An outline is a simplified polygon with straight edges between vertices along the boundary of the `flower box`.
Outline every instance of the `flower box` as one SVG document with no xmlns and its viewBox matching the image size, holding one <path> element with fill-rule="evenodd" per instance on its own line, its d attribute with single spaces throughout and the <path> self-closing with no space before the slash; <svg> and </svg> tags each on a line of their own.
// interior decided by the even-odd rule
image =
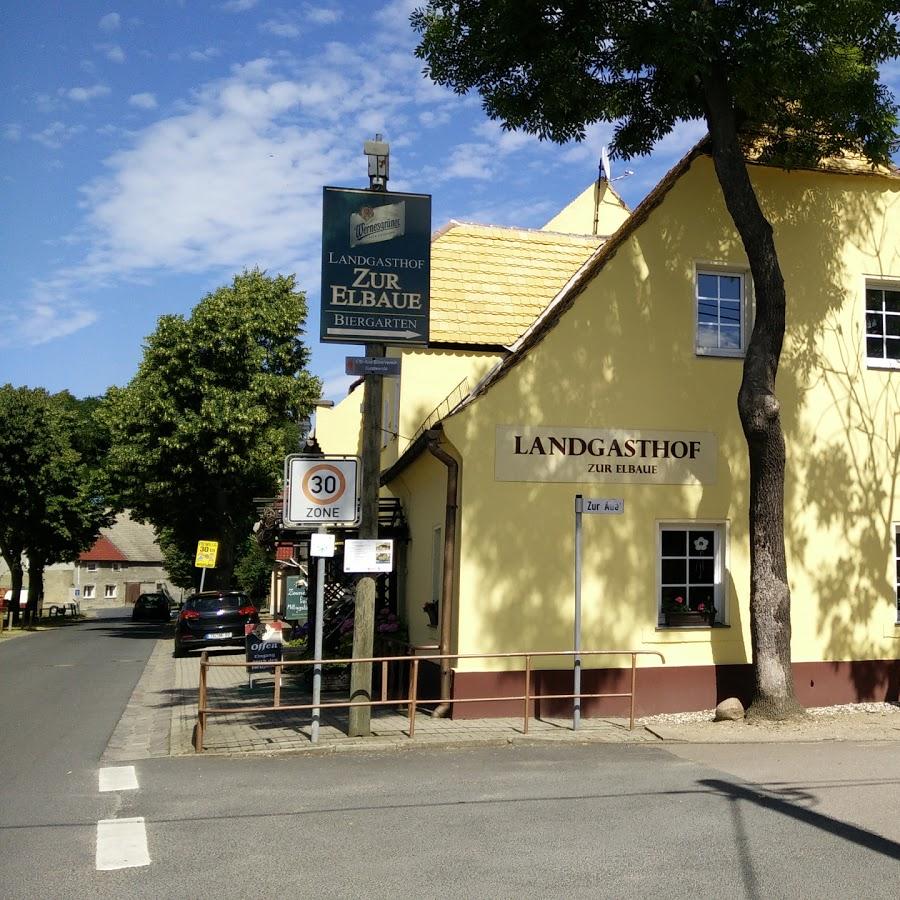
<svg viewBox="0 0 900 900">
<path fill-rule="evenodd" d="M 678 612 L 667 612 L 664 614 L 665 620 L 666 627 L 711 627 L 713 623 L 712 618 L 709 613 L 690 610 Z"/>
</svg>

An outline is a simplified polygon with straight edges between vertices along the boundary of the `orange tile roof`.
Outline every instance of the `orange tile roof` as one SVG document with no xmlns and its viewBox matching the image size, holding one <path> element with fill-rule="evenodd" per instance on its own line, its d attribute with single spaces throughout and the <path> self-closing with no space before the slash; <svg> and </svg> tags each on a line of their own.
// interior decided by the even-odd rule
<svg viewBox="0 0 900 900">
<path fill-rule="evenodd" d="M 559 291 L 606 239 L 602 236 L 564 234 L 535 230 L 482 225 L 453 221 L 432 240 L 430 341 L 436 342 L 501 345 L 511 344 L 529 327 Z"/>
<path fill-rule="evenodd" d="M 89 550 L 82 552 L 79 556 L 79 561 L 127 561 L 125 554 L 107 537 L 101 534 L 93 545 Z"/>
</svg>

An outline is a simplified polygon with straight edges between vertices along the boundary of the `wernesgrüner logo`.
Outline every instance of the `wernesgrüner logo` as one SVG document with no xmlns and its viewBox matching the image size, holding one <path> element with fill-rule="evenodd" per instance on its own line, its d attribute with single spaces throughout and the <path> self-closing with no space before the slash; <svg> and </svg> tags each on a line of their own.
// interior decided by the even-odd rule
<svg viewBox="0 0 900 900">
<path fill-rule="evenodd" d="M 387 204 L 377 207 L 365 206 L 350 214 L 350 247 L 387 241 L 405 234 L 405 201 L 392 204 Z"/>
</svg>

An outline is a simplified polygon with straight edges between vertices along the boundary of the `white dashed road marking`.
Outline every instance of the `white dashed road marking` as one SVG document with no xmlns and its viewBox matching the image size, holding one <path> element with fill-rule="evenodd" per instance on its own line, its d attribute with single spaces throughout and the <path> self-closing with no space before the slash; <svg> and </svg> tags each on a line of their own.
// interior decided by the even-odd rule
<svg viewBox="0 0 900 900">
<path fill-rule="evenodd" d="M 144 818 L 100 820 L 97 827 L 96 866 L 97 870 L 113 870 L 125 868 L 145 866 L 150 864 Z"/>
<path fill-rule="evenodd" d="M 138 789 L 135 766 L 122 766 L 120 767 L 107 767 L 99 769 L 99 792 L 106 792 Z"/>
</svg>

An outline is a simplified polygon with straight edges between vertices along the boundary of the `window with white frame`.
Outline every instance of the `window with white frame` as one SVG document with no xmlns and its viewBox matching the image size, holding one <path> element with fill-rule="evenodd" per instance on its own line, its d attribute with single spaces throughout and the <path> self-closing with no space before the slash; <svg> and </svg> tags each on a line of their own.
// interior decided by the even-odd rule
<svg viewBox="0 0 900 900">
<path fill-rule="evenodd" d="M 746 276 L 741 272 L 698 268 L 696 283 L 696 350 L 699 355 L 742 356 L 746 346 Z"/>
<path fill-rule="evenodd" d="M 900 625 L 900 525 L 895 526 L 895 586 L 896 602 L 897 606 L 896 611 L 896 621 Z"/>
<path fill-rule="evenodd" d="M 117 595 L 117 586 L 113 584 L 105 584 L 104 599 L 115 599 Z"/>
<path fill-rule="evenodd" d="M 866 359 L 869 364 L 894 367 L 900 365 L 900 285 L 888 286 L 867 283 L 866 288 L 865 316 L 866 328 Z"/>
<path fill-rule="evenodd" d="M 95 585 L 91 584 L 84 584 L 82 590 L 82 595 L 84 599 L 94 599 L 96 595 L 95 592 Z"/>
<path fill-rule="evenodd" d="M 123 568 L 121 562 L 113 562 L 111 567 L 113 572 L 114 571 L 119 571 Z"/>
<path fill-rule="evenodd" d="M 724 545 L 725 529 L 722 523 L 666 523 L 660 525 L 658 549 L 658 625 L 676 627 L 685 625 L 724 624 L 726 620 L 724 605 Z M 707 620 L 690 622 L 691 613 L 695 619 Z"/>
<path fill-rule="evenodd" d="M 433 528 L 432 545 L 431 586 L 431 595 L 429 601 L 433 606 L 434 620 L 437 621 L 442 597 L 443 577 L 443 530 L 439 525 Z"/>
<path fill-rule="evenodd" d="M 97 562 L 86 562 L 86 570 L 89 572 L 96 572 L 98 567 Z"/>
</svg>

